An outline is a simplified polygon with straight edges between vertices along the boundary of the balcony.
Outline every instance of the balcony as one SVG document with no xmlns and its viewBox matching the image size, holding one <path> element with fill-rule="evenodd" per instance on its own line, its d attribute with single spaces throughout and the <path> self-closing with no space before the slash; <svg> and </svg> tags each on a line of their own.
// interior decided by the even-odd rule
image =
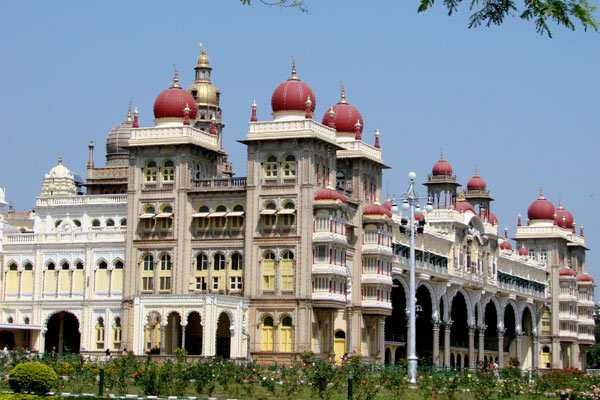
<svg viewBox="0 0 600 400">
<path fill-rule="evenodd" d="M 195 191 L 203 192 L 218 191 L 244 191 L 246 187 L 247 177 L 235 177 L 233 178 L 214 178 L 210 179 L 196 180 L 192 181 L 192 186 Z"/>
<path fill-rule="evenodd" d="M 444 266 L 416 260 L 415 263 L 417 273 L 420 273 L 430 275 L 434 275 L 439 278 L 446 279 L 448 278 L 449 274 L 447 266 Z M 392 266 L 392 273 L 400 273 L 400 269 L 404 270 L 408 270 L 410 267 L 410 263 L 408 258 L 402 257 L 395 257 Z"/>
<path fill-rule="evenodd" d="M 15 245 L 39 243 L 74 243 L 97 242 L 124 242 L 125 238 L 126 228 L 121 228 L 117 227 L 110 230 L 104 231 L 76 232 L 66 232 L 42 234 L 24 233 L 8 234 L 4 236 L 3 241 L 4 245 Z"/>
<path fill-rule="evenodd" d="M 593 334 L 583 333 L 579 333 L 577 337 L 580 342 L 589 342 L 594 343 L 595 341 L 595 337 Z"/>
<path fill-rule="evenodd" d="M 593 300 L 589 299 L 585 299 L 579 298 L 577 302 L 578 307 L 595 307 L 595 304 Z"/>
<path fill-rule="evenodd" d="M 578 318 L 576 314 L 565 312 L 559 312 L 559 320 L 564 321 L 578 322 Z"/>
<path fill-rule="evenodd" d="M 38 198 L 36 201 L 36 207 L 40 208 L 45 207 L 59 207 L 63 206 L 67 207 L 78 206 L 101 205 L 109 205 L 120 204 L 126 207 L 127 201 L 127 194 L 112 194 L 110 195 L 86 195 L 49 198 Z"/>
<path fill-rule="evenodd" d="M 361 282 L 364 284 L 372 284 L 390 286 L 390 288 L 393 284 L 391 276 L 383 274 L 372 272 L 364 272 L 361 276 Z"/>
<path fill-rule="evenodd" d="M 365 309 L 365 312 L 369 313 L 373 312 L 377 314 L 391 314 L 392 306 L 391 302 L 379 300 L 375 298 L 362 298 L 361 306 Z"/>
<path fill-rule="evenodd" d="M 577 298 L 575 294 L 571 293 L 560 293 L 559 296 L 559 301 L 562 302 L 577 302 Z"/>
<path fill-rule="evenodd" d="M 563 329 L 560 329 L 559 331 L 559 335 L 561 339 L 577 339 L 578 337 L 578 333 L 575 331 Z"/>
<path fill-rule="evenodd" d="M 513 292 L 518 295 L 530 297 L 545 298 L 545 292 L 536 290 L 532 288 L 525 287 L 512 283 L 503 282 L 499 282 L 498 285 L 499 288 Z"/>
<path fill-rule="evenodd" d="M 315 263 L 312 267 L 312 274 L 319 275 L 334 275 L 346 277 L 347 275 L 347 267 L 335 264 L 325 263 Z"/>
<path fill-rule="evenodd" d="M 327 291 L 318 291 L 314 290 L 312 293 L 312 300 L 316 301 L 327 302 L 335 302 L 346 303 L 346 295 L 339 293 L 334 293 Z"/>
<path fill-rule="evenodd" d="M 577 320 L 579 325 L 581 326 L 582 325 L 588 326 L 595 327 L 595 321 L 592 317 L 584 316 L 580 316 L 580 317 L 575 320 Z"/>
<path fill-rule="evenodd" d="M 318 243 L 323 243 L 325 242 L 338 244 L 343 245 L 347 245 L 348 243 L 347 237 L 343 234 L 337 232 L 325 231 L 313 231 L 313 242 Z"/>
</svg>

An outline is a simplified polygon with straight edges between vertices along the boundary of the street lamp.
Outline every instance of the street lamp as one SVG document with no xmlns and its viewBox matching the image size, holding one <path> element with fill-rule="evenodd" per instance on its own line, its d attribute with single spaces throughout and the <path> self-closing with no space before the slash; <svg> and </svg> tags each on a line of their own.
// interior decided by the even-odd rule
<svg viewBox="0 0 600 400">
<path fill-rule="evenodd" d="M 413 385 L 417 383 L 417 370 L 418 360 L 416 354 L 416 276 L 415 253 L 415 239 L 417 231 L 423 233 L 424 220 L 417 222 L 415 218 L 415 212 L 420 213 L 421 211 L 419 201 L 424 198 L 418 198 L 415 188 L 416 173 L 411 171 L 408 175 L 409 181 L 409 187 L 404 195 L 402 206 L 404 210 L 410 210 L 408 223 L 410 230 L 410 262 L 409 285 L 409 299 L 408 312 L 409 316 L 408 339 L 408 377 L 409 383 Z M 428 212 L 433 209 L 431 200 L 428 198 L 426 209 Z"/>
</svg>

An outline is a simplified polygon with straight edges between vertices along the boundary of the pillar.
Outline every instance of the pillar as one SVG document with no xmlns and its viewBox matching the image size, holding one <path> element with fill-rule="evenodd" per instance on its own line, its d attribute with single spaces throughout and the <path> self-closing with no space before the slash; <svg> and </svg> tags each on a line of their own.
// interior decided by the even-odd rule
<svg viewBox="0 0 600 400">
<path fill-rule="evenodd" d="M 532 351 L 532 364 L 533 370 L 535 370 L 539 369 L 539 340 L 538 336 L 534 333 L 532 337 L 533 342 Z"/>
<path fill-rule="evenodd" d="M 379 363 L 384 364 L 385 362 L 385 317 L 379 317 L 378 325 L 379 359 Z"/>
<path fill-rule="evenodd" d="M 58 341 L 58 345 L 56 350 L 59 354 L 63 352 L 64 340 L 63 341 L 64 335 L 64 312 L 59 313 L 59 328 Z"/>
<path fill-rule="evenodd" d="M 165 347 L 166 325 L 162 323 L 162 320 L 160 323 L 160 353 L 161 355 L 165 354 Z"/>
<path fill-rule="evenodd" d="M 440 321 L 434 319 L 433 324 L 433 366 L 436 367 L 440 367 L 441 365 L 439 357 L 439 337 Z"/>
<path fill-rule="evenodd" d="M 181 349 L 184 350 L 185 350 L 186 342 L 185 336 L 187 323 L 183 323 L 182 321 L 181 326 Z"/>
<path fill-rule="evenodd" d="M 445 325 L 444 334 L 444 366 L 447 368 L 451 367 L 450 366 L 450 335 L 452 323 L 452 321 L 447 321 Z"/>
<path fill-rule="evenodd" d="M 523 340 L 524 336 L 522 332 L 521 331 L 517 331 L 516 336 L 516 343 L 517 349 L 516 354 L 520 369 L 523 369 L 523 353 L 522 349 L 523 345 Z"/>
<path fill-rule="evenodd" d="M 504 356 L 503 343 L 504 329 L 498 329 L 498 362 L 499 368 L 504 368 Z"/>
<path fill-rule="evenodd" d="M 478 361 L 482 364 L 483 364 L 485 352 L 484 346 L 485 340 L 485 335 L 486 325 L 484 324 L 479 327 L 478 334 Z"/>
<path fill-rule="evenodd" d="M 467 367 L 471 369 L 474 369 L 476 364 L 475 361 L 475 342 L 474 338 L 475 334 L 475 327 L 473 326 L 469 326 L 468 331 L 468 346 L 469 346 L 468 350 L 469 354 L 468 353 L 469 359 L 469 365 L 464 367 Z"/>
<path fill-rule="evenodd" d="M 581 369 L 580 354 L 580 350 L 579 345 L 576 341 L 571 344 L 571 366 L 572 368 Z"/>
</svg>

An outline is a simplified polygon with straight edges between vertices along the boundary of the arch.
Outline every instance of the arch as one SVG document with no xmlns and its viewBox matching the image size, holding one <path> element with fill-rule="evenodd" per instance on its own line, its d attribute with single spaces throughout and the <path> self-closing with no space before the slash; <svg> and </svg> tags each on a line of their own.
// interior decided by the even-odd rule
<svg viewBox="0 0 600 400">
<path fill-rule="evenodd" d="M 14 332 L 10 331 L 6 331 L 2 330 L 4 331 L 0 331 L 0 348 L 8 348 L 6 349 L 11 350 L 15 349 L 16 345 L 15 335 Z"/>
<path fill-rule="evenodd" d="M 173 266 L 173 263 L 172 258 L 170 254 L 166 252 L 164 252 L 159 255 L 160 269 L 162 271 L 171 271 Z"/>
<path fill-rule="evenodd" d="M 473 309 L 470 297 L 466 291 L 462 288 L 459 288 L 449 301 L 450 305 L 449 306 L 449 310 L 453 309 L 452 308 L 452 304 L 459 294 L 463 297 L 465 303 L 467 315 L 467 321 L 472 323 L 473 319 Z"/>
<path fill-rule="evenodd" d="M 150 354 L 160 354 L 161 332 L 160 326 L 162 317 L 158 311 L 153 310 L 148 312 L 146 316 L 146 323 L 144 329 L 144 333 L 145 351 Z"/>
<path fill-rule="evenodd" d="M 387 347 L 386 347 L 385 351 L 385 355 L 384 364 L 386 365 L 390 365 L 392 361 L 391 356 L 391 349 Z M 337 358 L 337 354 L 336 352 L 336 356 Z"/>
<path fill-rule="evenodd" d="M 225 256 L 222 252 L 218 251 L 213 255 L 213 270 L 216 271 L 221 271 L 225 270 L 226 266 L 226 260 Z"/>
<path fill-rule="evenodd" d="M 243 270 L 243 258 L 240 252 L 236 251 L 231 254 L 231 269 L 235 271 L 242 270 Z"/>
<path fill-rule="evenodd" d="M 521 316 L 520 325 L 524 336 L 521 345 L 521 349 L 516 353 L 522 355 L 520 368 L 528 370 L 533 368 L 533 334 L 535 326 L 532 312 L 530 307 L 524 307 Z M 517 340 L 517 346 L 520 344 Z"/>
<path fill-rule="evenodd" d="M 288 178 L 295 177 L 296 175 L 296 158 L 293 154 L 289 154 L 284 157 L 283 166 L 283 174 L 284 178 Z"/>
<path fill-rule="evenodd" d="M 451 346 L 460 347 L 468 347 L 468 322 L 469 320 L 467 299 L 461 290 L 459 291 L 453 296 L 450 307 L 450 319 L 453 321 L 450 338 Z"/>
<path fill-rule="evenodd" d="M 79 329 L 80 327 L 78 318 L 73 314 L 67 311 L 59 311 L 49 316 L 46 322 L 46 326 L 45 343 L 44 348 L 47 353 L 53 352 L 64 353 L 79 353 L 81 336 Z"/>
<path fill-rule="evenodd" d="M 171 311 L 167 317 L 167 325 L 165 329 L 165 342 L 164 342 L 166 354 L 175 354 L 177 349 L 181 348 L 182 327 L 181 326 L 181 315 L 176 311 Z"/>
<path fill-rule="evenodd" d="M 434 288 L 429 282 L 425 281 L 419 281 L 417 284 L 417 290 L 422 286 L 426 288 L 429 293 L 431 301 L 432 307 L 432 318 L 439 320 L 442 316 L 440 315 L 438 307 L 437 308 L 438 303 L 435 289 Z"/>
<path fill-rule="evenodd" d="M 96 266 L 97 264 L 97 269 L 101 269 L 105 270 L 108 269 L 108 264 L 105 259 L 102 258 L 98 260 Z"/>
<path fill-rule="evenodd" d="M 484 350 L 498 351 L 498 315 L 496 305 L 492 299 L 490 299 L 485 303 L 484 312 L 484 322 L 485 326 L 484 337 Z"/>
<path fill-rule="evenodd" d="M 219 316 L 217 324 L 217 328 L 215 333 L 216 337 L 216 356 L 221 358 L 228 359 L 230 358 L 231 336 L 231 321 L 230 317 L 227 312 L 223 311 Z"/>
<path fill-rule="evenodd" d="M 124 267 L 124 263 L 122 259 L 118 258 L 113 261 L 113 267 L 116 269 L 123 269 Z"/>
<path fill-rule="evenodd" d="M 114 219 L 110 218 L 109 217 L 106 221 L 106 226 L 109 227 L 113 227 L 115 226 L 115 222 Z"/>
<path fill-rule="evenodd" d="M 292 317 L 288 315 L 284 315 L 280 318 L 279 327 L 279 351 L 289 353 L 294 351 L 294 327 Z"/>
<path fill-rule="evenodd" d="M 408 290 L 405 283 L 400 279 L 394 279 L 391 292 L 392 314 L 385 318 L 384 333 L 385 331 L 385 341 L 399 343 L 406 342 L 407 327 L 406 308 L 408 298 L 407 294 Z"/>
<path fill-rule="evenodd" d="M 536 313 L 534 308 L 531 304 L 527 303 L 520 303 L 519 305 L 518 314 L 521 321 L 521 325 L 523 326 L 523 317 L 525 312 L 528 311 L 529 313 L 530 318 L 531 316 L 532 329 L 531 333 L 536 332 L 537 332 L 537 318 Z"/>
<path fill-rule="evenodd" d="M 144 271 L 153 271 L 154 269 L 154 259 L 153 255 L 149 253 L 145 253 L 142 257 L 142 259 L 143 267 Z"/>
<path fill-rule="evenodd" d="M 274 349 L 274 320 L 272 316 L 268 314 L 263 316 L 261 324 L 261 330 L 260 335 L 261 343 L 260 350 L 266 352 L 272 352 Z"/>
<path fill-rule="evenodd" d="M 165 182 L 173 182 L 175 178 L 175 169 L 174 162 L 168 159 L 163 162 L 162 167 L 162 180 Z"/>
<path fill-rule="evenodd" d="M 196 256 L 196 270 L 199 271 L 208 270 L 209 263 L 209 259 L 207 254 L 203 252 L 199 252 Z"/>
<path fill-rule="evenodd" d="M 193 355 L 198 355 L 202 354 L 203 338 L 203 331 L 202 318 L 200 313 L 196 311 L 191 311 L 187 316 L 187 323 L 185 327 L 185 349 L 188 354 Z"/>
<path fill-rule="evenodd" d="M 127 218 L 124 217 L 120 219 L 119 225 L 122 227 L 126 227 L 127 225 Z"/>
<path fill-rule="evenodd" d="M 92 227 L 97 228 L 101 226 L 101 223 L 99 219 L 96 218 L 92 220 Z"/>
<path fill-rule="evenodd" d="M 431 365 L 433 362 L 433 312 L 434 306 L 432 302 L 434 297 L 426 285 L 420 285 L 416 292 L 416 302 L 417 306 L 416 321 L 416 332 L 418 332 L 416 339 L 416 349 L 417 355 L 425 365 Z"/>
<path fill-rule="evenodd" d="M 485 315 L 488 309 L 488 304 L 491 303 L 495 310 L 496 314 L 497 315 L 501 315 L 503 311 L 503 309 L 499 301 L 496 297 L 492 295 L 488 295 L 481 300 L 481 303 L 483 307 L 483 311 L 482 320 L 485 320 L 486 316 L 487 315 Z"/>
<path fill-rule="evenodd" d="M 516 358 L 517 351 L 516 347 L 517 343 L 516 339 L 517 333 L 517 314 L 512 302 L 505 305 L 503 320 L 504 332 L 503 348 L 504 347 L 503 351 L 509 353 L 509 361 Z"/>
<path fill-rule="evenodd" d="M 26 271 L 32 271 L 33 269 L 33 264 L 28 260 L 24 262 L 23 269 Z"/>
<path fill-rule="evenodd" d="M 396 364 L 400 364 L 406 357 L 406 355 L 405 346 L 398 346 L 395 351 L 394 354 L 394 363 Z"/>
<path fill-rule="evenodd" d="M 242 205 L 238 204 L 233 207 L 232 211 L 237 212 L 242 212 L 244 211 L 244 207 Z"/>
</svg>

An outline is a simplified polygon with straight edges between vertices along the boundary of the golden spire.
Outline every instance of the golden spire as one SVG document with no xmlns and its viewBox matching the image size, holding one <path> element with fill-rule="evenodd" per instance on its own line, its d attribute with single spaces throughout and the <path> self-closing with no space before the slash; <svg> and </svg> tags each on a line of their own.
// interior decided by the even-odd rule
<svg viewBox="0 0 600 400">
<path fill-rule="evenodd" d="M 174 66 L 173 84 L 172 82 L 171 88 L 181 88 L 180 84 L 179 83 L 179 74 L 176 66 L 174 63 L 173 68 Z"/>
<path fill-rule="evenodd" d="M 291 75 L 290 79 L 293 80 L 298 80 L 297 72 L 296 67 L 295 59 L 292 57 L 291 71 Z"/>
<path fill-rule="evenodd" d="M 344 86 L 343 82 L 340 82 L 340 103 L 347 103 L 347 99 L 345 86 Z"/>
</svg>

